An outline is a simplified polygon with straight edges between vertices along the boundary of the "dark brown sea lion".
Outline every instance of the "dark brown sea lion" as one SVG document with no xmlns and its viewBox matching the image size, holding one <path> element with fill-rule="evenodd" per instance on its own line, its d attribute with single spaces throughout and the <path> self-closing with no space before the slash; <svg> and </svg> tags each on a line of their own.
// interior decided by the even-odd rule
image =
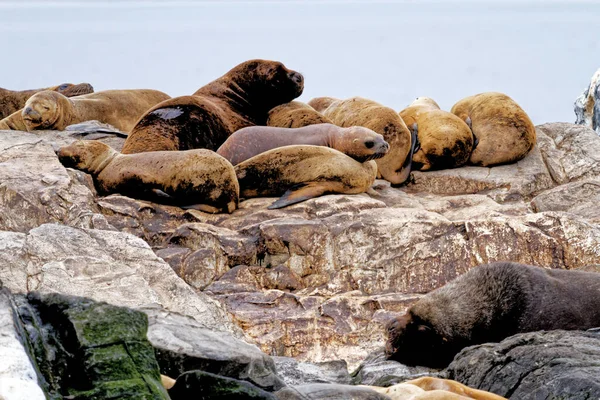
<svg viewBox="0 0 600 400">
<path fill-rule="evenodd" d="M 232 164 L 236 165 L 254 156 L 274 148 L 292 145 L 307 145 L 324 146 L 336 149 L 358 161 L 363 162 L 380 157 L 388 151 L 389 147 L 382 136 L 367 128 L 357 126 L 346 128 L 342 128 L 332 124 L 319 124 L 296 128 L 282 128 L 259 126 L 247 127 L 236 132 L 223 143 L 216 152 L 229 160 Z"/>
<path fill-rule="evenodd" d="M 108 123 L 123 132 L 129 132 L 142 115 L 150 108 L 161 101 L 170 98 L 167 94 L 154 90 L 140 89 L 142 90 L 108 90 L 72 98 L 68 98 L 57 92 L 51 91 L 45 91 L 37 93 L 27 100 L 24 108 L 20 112 L 14 113 L 0 122 L 8 125 L 10 129 L 33 131 L 34 130 L 63 130 L 69 125 L 91 120 L 96 120 L 103 123 Z"/>
<path fill-rule="evenodd" d="M 412 159 L 414 169 L 422 170 L 454 168 L 465 164 L 469 159 L 473 146 L 473 136 L 469 126 L 462 120 L 452 113 L 441 110 L 433 99 L 426 97 L 419 97 L 409 106 L 400 112 L 400 115 L 408 127 L 416 124 L 418 132 L 418 148 L 414 153 Z"/>
<path fill-rule="evenodd" d="M 297 101 L 293 101 L 276 107 L 269 111 L 267 123 L 267 126 L 286 128 L 298 128 L 310 125 L 327 123 L 331 123 L 331 121 L 320 113 L 307 104 Z"/>
<path fill-rule="evenodd" d="M 439 368 L 447 366 L 458 352 L 465 347 L 488 342 L 498 342 L 517 333 L 545 330 L 583 330 L 600 326 L 600 273 L 549 269 L 514 263 L 498 262 L 474 268 L 442 287 L 429 293 L 418 301 L 404 314 L 390 321 L 387 328 L 388 338 L 385 351 L 388 357 L 409 365 L 423 365 Z"/>
<path fill-rule="evenodd" d="M 235 166 L 235 170 L 240 186 L 240 196 L 244 198 L 283 196 L 267 208 L 271 209 L 280 208 L 326 194 L 339 193 L 354 194 L 366 192 L 376 179 L 377 167 L 374 161 L 369 161 L 361 163 L 334 149 L 322 146 L 293 145 L 273 149 L 253 157 Z"/>
<path fill-rule="evenodd" d="M 239 197 L 239 187 L 233 167 L 227 160 L 212 151 L 202 149 L 173 152 L 156 152 L 125 155 L 119 153 L 104 143 L 96 141 L 77 141 L 68 146 L 61 148 L 58 153 L 59 159 L 63 165 L 90 173 L 94 178 L 96 188 L 100 194 L 105 195 L 113 193 L 119 193 L 126 196 L 188 207 L 211 213 L 232 212 L 237 208 Z"/>
<path fill-rule="evenodd" d="M 358 97 L 331 102 L 327 108 L 322 111 L 323 115 L 331 119 L 333 123 L 341 127 L 362 126 L 370 129 L 382 135 L 386 142 L 390 145 L 390 149 L 385 156 L 377 160 L 378 172 L 383 178 L 394 184 L 402 184 L 408 179 L 411 168 L 412 153 L 414 148 L 413 144 L 416 139 L 416 132 L 411 133 L 398 113 L 392 109 L 370 100 Z"/>
<path fill-rule="evenodd" d="M 512 99 L 505 94 L 493 92 L 486 92 L 463 99 L 457 102 L 450 111 L 466 122 L 470 118 L 470 125 L 477 144 L 473 150 L 469 161 L 472 165 L 491 166 L 518 161 L 526 156 L 536 143 L 536 132 L 533 123 L 523 109 Z"/>
<path fill-rule="evenodd" d="M 48 90 L 56 91 L 68 97 L 71 97 L 86 94 L 93 93 L 93 87 L 88 83 L 73 84 L 69 83 L 63 83 L 63 84 L 46 88 L 18 91 L 14 91 L 0 88 L 0 120 L 23 108 L 27 100 L 33 95 L 38 92 Z"/>
<path fill-rule="evenodd" d="M 215 150 L 234 132 L 245 127 L 255 125 L 266 125 L 268 113 L 275 106 L 289 102 L 302 93 L 304 81 L 302 74 L 288 69 L 280 62 L 261 60 L 250 60 L 235 67 L 224 75 L 196 91 L 192 96 L 179 97 L 160 103 L 146 113 L 131 132 L 123 147 L 123 153 L 133 153 L 164 150 L 183 150 L 197 148 L 204 148 Z"/>
</svg>

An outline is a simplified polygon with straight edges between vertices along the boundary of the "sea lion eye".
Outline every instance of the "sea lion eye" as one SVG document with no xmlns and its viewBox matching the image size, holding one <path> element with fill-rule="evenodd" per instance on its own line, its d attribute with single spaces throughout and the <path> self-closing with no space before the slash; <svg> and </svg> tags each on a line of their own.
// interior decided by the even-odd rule
<svg viewBox="0 0 600 400">
<path fill-rule="evenodd" d="M 69 84 L 66 83 L 61 85 L 57 88 L 60 90 L 63 90 L 69 87 Z"/>
<path fill-rule="evenodd" d="M 375 144 L 374 141 L 367 141 L 366 140 L 365 145 L 368 149 L 373 148 Z"/>
</svg>

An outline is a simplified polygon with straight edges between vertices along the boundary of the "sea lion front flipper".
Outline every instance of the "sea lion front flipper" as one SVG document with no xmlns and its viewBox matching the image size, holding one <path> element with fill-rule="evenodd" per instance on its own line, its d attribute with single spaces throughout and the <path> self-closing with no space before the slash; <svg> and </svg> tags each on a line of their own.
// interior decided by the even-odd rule
<svg viewBox="0 0 600 400">
<path fill-rule="evenodd" d="M 283 196 L 269 206 L 268 209 L 276 209 L 281 208 L 307 200 L 313 198 L 318 197 L 328 192 L 325 182 L 309 182 L 305 183 L 302 183 L 295 185 L 286 191 Z"/>
<path fill-rule="evenodd" d="M 194 205 L 190 205 L 180 206 L 180 208 L 188 210 L 189 209 L 191 209 L 201 211 L 206 213 L 215 214 L 220 213 L 223 211 L 221 209 L 205 204 L 192 204 Z"/>
</svg>

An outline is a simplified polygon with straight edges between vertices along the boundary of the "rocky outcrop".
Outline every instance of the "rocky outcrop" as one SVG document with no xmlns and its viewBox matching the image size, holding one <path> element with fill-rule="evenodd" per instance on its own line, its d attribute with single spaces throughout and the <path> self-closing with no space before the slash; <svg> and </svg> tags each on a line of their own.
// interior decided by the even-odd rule
<svg viewBox="0 0 600 400">
<path fill-rule="evenodd" d="M 576 116 L 575 124 L 581 124 L 593 129 L 600 135 L 600 68 L 592 77 L 590 84 L 576 100 L 574 105 L 574 109 Z"/>
<path fill-rule="evenodd" d="M 474 388 L 486 390 L 511 399 L 594 399 L 600 397 L 600 332 L 564 331 L 550 331 L 519 334 L 506 339 L 500 343 L 492 343 L 469 347 L 458 354 L 447 370 L 448 377 Z"/>
</svg>

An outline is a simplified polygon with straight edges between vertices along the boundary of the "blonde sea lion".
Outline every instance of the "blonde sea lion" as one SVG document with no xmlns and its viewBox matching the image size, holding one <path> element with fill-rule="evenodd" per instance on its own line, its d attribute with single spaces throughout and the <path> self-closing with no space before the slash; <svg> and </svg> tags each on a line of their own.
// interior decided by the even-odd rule
<svg viewBox="0 0 600 400">
<path fill-rule="evenodd" d="M 320 113 L 307 104 L 297 101 L 293 101 L 278 106 L 269 111 L 267 123 L 267 126 L 286 128 L 298 128 L 310 125 L 327 123 L 331 123 L 331 121 Z"/>
<path fill-rule="evenodd" d="M 288 69 L 280 62 L 264 60 L 250 60 L 238 65 L 224 75 L 196 91 L 193 95 L 174 98 L 156 105 L 143 116 L 131 132 L 123 147 L 123 153 L 133 153 L 164 150 L 183 150 L 197 148 L 205 148 L 215 151 L 234 132 L 244 127 L 256 125 L 266 125 L 268 113 L 272 108 L 291 101 L 302 93 L 304 86 L 303 76 L 299 73 Z"/>
<path fill-rule="evenodd" d="M 293 145 L 273 149 L 253 157 L 235 166 L 235 170 L 240 186 L 240 196 L 244 198 L 279 196 L 283 196 L 267 208 L 271 209 L 280 208 L 326 194 L 336 193 L 355 194 L 362 193 L 369 189 L 375 180 L 378 168 L 373 160 L 361 163 L 334 149 L 322 146 Z"/>
<path fill-rule="evenodd" d="M 363 386 L 371 389 L 377 392 L 388 396 L 394 400 L 466 400 L 470 399 L 483 400 L 505 400 L 505 398 L 492 393 L 471 388 L 458 382 L 453 380 L 430 377 L 423 377 L 387 387 Z"/>
<path fill-rule="evenodd" d="M 413 154 L 412 160 L 414 169 L 422 170 L 454 168 L 463 165 L 468 161 L 472 151 L 474 139 L 469 125 L 452 113 L 441 110 L 438 105 L 433 99 L 426 97 L 420 97 L 399 113 L 407 126 L 417 125 L 418 147 Z"/>
<path fill-rule="evenodd" d="M 96 188 L 101 195 L 116 193 L 132 197 L 192 208 L 211 213 L 232 212 L 237 208 L 239 197 L 239 187 L 233 167 L 227 160 L 212 151 L 203 149 L 173 152 L 169 151 L 122 155 L 104 143 L 96 141 L 77 141 L 58 150 L 59 159 L 64 166 L 81 170 L 93 176 Z"/>
<path fill-rule="evenodd" d="M 59 92 L 68 97 L 78 96 L 85 94 L 93 93 L 93 87 L 88 83 L 73 84 L 69 83 L 63 83 L 63 84 L 46 88 L 18 91 L 14 91 L 6 89 L 0 88 L 0 120 L 23 108 L 27 100 L 36 93 L 41 91 L 50 90 Z"/>
<path fill-rule="evenodd" d="M 470 118 L 470 125 L 477 144 L 473 150 L 469 160 L 471 164 L 483 166 L 491 166 L 518 161 L 526 156 L 536 143 L 536 133 L 534 125 L 523 109 L 512 99 L 505 94 L 493 92 L 486 92 L 462 99 L 452 107 L 451 112 L 466 122 Z"/>
<path fill-rule="evenodd" d="M 340 101 L 340 99 L 332 97 L 318 97 L 311 99 L 308 103 L 308 105 L 317 111 L 321 113 L 328 107 L 333 103 L 337 101 Z"/>
<path fill-rule="evenodd" d="M 274 148 L 292 145 L 303 145 L 326 146 L 337 150 L 360 162 L 363 162 L 380 157 L 388 151 L 389 147 L 382 136 L 367 128 L 357 126 L 346 128 L 342 128 L 332 124 L 318 124 L 297 128 L 284 128 L 257 126 L 243 128 L 232 135 L 218 148 L 217 153 L 229 160 L 232 164 L 236 165 L 254 156 Z"/>
<path fill-rule="evenodd" d="M 584 330 L 600 326 L 600 273 L 569 270 L 547 269 L 517 263 L 499 262 L 474 268 L 444 286 L 429 293 L 420 299 L 404 314 L 391 320 L 387 327 L 386 356 L 408 365 L 424 365 L 436 368 L 446 367 L 460 350 L 468 346 L 490 342 L 498 342 L 513 334 L 543 330 Z"/>
<path fill-rule="evenodd" d="M 394 184 L 402 184 L 408 179 L 411 168 L 412 154 L 416 140 L 416 132 L 411 133 L 402 119 L 397 112 L 374 101 L 358 97 L 331 102 L 327 108 L 322 111 L 323 115 L 331 119 L 333 123 L 341 127 L 362 126 L 381 134 L 390 146 L 388 153 L 383 157 L 377 160 L 378 172 L 383 178 Z"/>
</svg>

